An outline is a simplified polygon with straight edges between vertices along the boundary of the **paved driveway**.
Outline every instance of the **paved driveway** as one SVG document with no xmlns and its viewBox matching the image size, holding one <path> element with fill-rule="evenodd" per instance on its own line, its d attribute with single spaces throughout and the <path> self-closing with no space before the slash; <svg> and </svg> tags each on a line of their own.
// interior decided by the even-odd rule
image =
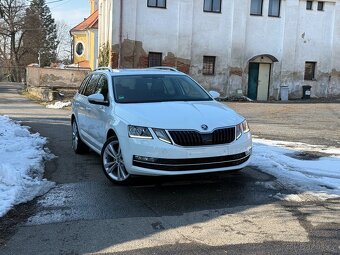
<svg viewBox="0 0 340 255">
<path fill-rule="evenodd" d="M 85 155 L 74 155 L 70 145 L 70 112 L 66 110 L 50 110 L 32 102 L 17 94 L 17 86 L 4 84 L 0 84 L 0 114 L 5 114 L 31 127 L 33 132 L 38 132 L 49 139 L 48 147 L 58 157 L 46 164 L 46 177 L 58 184 L 47 194 L 25 205 L 18 206 L 5 217 L 0 220 L 0 254 L 90 254 L 94 253 L 141 254 L 339 254 L 340 202 L 336 200 L 326 202 L 297 204 L 278 201 L 272 197 L 278 192 L 285 193 L 291 192 L 283 187 L 278 191 L 257 184 L 275 181 L 274 177 L 263 173 L 257 169 L 248 168 L 237 174 L 222 173 L 218 174 L 165 178 L 140 178 L 134 185 L 125 187 L 111 185 L 101 172 L 99 157 L 93 153 Z M 239 107 L 236 103 L 231 107 Z"/>
<path fill-rule="evenodd" d="M 337 103 L 309 103 L 308 101 L 304 103 L 300 102 L 296 103 L 292 102 L 284 104 L 282 103 L 226 103 L 227 105 L 236 110 L 247 118 L 250 123 L 252 131 L 257 136 L 275 140 L 293 141 L 297 141 L 315 145 L 324 145 L 340 147 L 340 102 L 338 99 Z"/>
</svg>

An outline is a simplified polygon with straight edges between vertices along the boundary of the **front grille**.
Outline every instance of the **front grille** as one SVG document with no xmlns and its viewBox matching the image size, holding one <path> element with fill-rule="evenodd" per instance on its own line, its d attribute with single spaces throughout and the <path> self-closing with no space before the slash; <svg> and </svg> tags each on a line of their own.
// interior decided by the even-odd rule
<svg viewBox="0 0 340 255">
<path fill-rule="evenodd" d="M 144 168 L 163 171 L 181 171 L 200 170 L 204 170 L 221 168 L 232 167 L 236 167 L 246 162 L 250 158 L 250 154 L 244 153 L 239 154 L 222 156 L 205 158 L 194 158 L 176 159 L 172 159 L 152 158 L 144 159 L 138 156 L 133 156 L 133 165 Z"/>
<path fill-rule="evenodd" d="M 211 133 L 200 133 L 197 131 L 169 131 L 169 133 L 175 144 L 183 146 L 197 146 L 210 145 L 227 144 L 233 142 L 235 139 L 235 127 L 229 127 L 231 128 L 226 128 L 218 129 L 214 131 Z"/>
</svg>

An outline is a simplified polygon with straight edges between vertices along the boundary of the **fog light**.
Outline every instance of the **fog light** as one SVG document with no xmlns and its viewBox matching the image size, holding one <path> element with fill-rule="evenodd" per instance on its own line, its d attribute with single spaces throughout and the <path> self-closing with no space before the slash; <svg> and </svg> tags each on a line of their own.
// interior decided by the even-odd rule
<svg viewBox="0 0 340 255">
<path fill-rule="evenodd" d="M 137 155 L 133 156 L 133 159 L 138 161 L 147 162 L 156 162 L 157 159 L 156 158 L 141 156 L 135 156 Z"/>
</svg>

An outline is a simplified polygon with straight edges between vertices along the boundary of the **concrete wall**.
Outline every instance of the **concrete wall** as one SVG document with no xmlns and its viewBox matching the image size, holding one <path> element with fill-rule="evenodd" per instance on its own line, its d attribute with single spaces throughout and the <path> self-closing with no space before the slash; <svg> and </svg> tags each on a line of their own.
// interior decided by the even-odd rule
<svg viewBox="0 0 340 255">
<path fill-rule="evenodd" d="M 221 13 L 209 13 L 203 11 L 203 0 L 175 0 L 167 1 L 167 9 L 147 7 L 147 0 L 124 0 L 123 24 L 122 67 L 147 67 L 148 52 L 163 52 L 163 65 L 175 65 L 184 71 L 188 70 L 191 75 L 208 89 L 215 89 L 225 95 L 235 95 L 240 88 L 246 96 L 248 88 L 248 72 L 249 60 L 259 55 L 271 55 L 279 61 L 272 63 L 269 96 L 278 100 L 281 85 L 289 85 L 290 98 L 302 98 L 302 85 L 312 85 L 312 96 L 323 97 L 340 96 L 340 57 L 340 16 L 340 0 L 325 1 L 324 11 L 317 11 L 317 0 L 313 4 L 313 10 L 306 10 L 306 0 L 281 0 L 280 17 L 268 17 L 269 0 L 263 0 L 263 7 L 262 16 L 256 16 L 250 15 L 250 0 L 222 0 L 222 6 Z M 99 9 L 99 40 L 100 44 L 108 41 L 116 54 L 119 50 L 119 34 L 120 0 L 99 0 Z M 205 55 L 216 56 L 216 62 L 215 75 L 202 75 L 203 59 Z M 304 81 L 304 69 L 306 61 L 316 61 L 316 81 Z M 118 63 L 115 59 L 112 63 Z"/>
<path fill-rule="evenodd" d="M 61 69 L 31 67 L 27 67 L 27 88 L 28 92 L 37 97 L 45 101 L 49 101 L 57 99 L 63 95 L 67 98 L 72 97 L 89 71 L 87 70 Z"/>
</svg>

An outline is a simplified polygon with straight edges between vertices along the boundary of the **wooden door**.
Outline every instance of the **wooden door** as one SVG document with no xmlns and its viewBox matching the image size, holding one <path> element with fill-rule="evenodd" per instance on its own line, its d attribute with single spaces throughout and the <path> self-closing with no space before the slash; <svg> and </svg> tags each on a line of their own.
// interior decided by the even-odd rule
<svg viewBox="0 0 340 255">
<path fill-rule="evenodd" d="M 271 64 L 264 64 L 262 63 L 260 64 L 259 65 L 258 86 L 257 89 L 257 100 L 261 101 L 265 101 L 268 100 L 269 87 L 270 77 L 270 72 Z"/>
</svg>

